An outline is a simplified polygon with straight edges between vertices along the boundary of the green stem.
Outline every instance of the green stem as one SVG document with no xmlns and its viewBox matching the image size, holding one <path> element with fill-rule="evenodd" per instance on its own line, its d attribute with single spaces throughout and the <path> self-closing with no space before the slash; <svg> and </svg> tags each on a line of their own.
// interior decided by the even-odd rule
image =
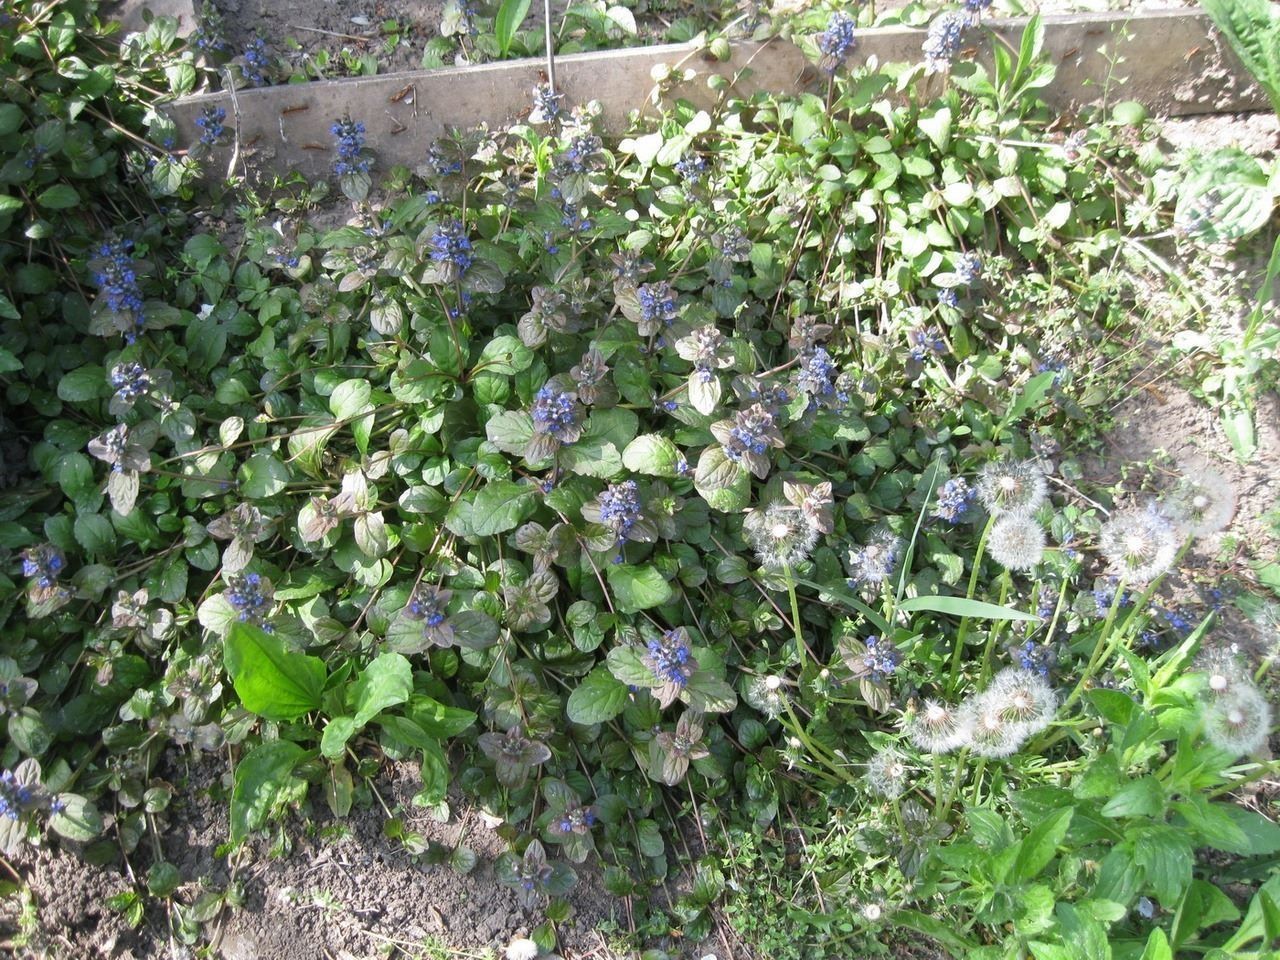
<svg viewBox="0 0 1280 960">
<path fill-rule="evenodd" d="M 1113 626 L 1124 596 L 1127 581 L 1122 578 L 1117 586 L 1108 612 L 1098 636 L 1094 649 L 1084 671 L 1072 692 L 1059 710 L 1064 715 L 1069 708 L 1082 694 L 1086 684 L 1091 679 L 1101 663 L 1106 659 L 1106 652 L 1113 647 L 1110 641 Z"/>
<path fill-rule="evenodd" d="M 948 785 L 947 792 L 937 816 L 938 823 L 945 822 L 949 813 L 962 780 L 962 772 L 969 755 L 968 747 L 964 747 L 956 755 L 956 763 L 951 783 Z"/>
<path fill-rule="evenodd" d="M 795 580 L 789 565 L 784 562 L 783 567 L 791 609 L 792 623 L 795 638 L 797 655 L 799 660 L 800 682 L 803 686 L 803 678 L 807 664 L 806 657 L 806 648 L 803 636 L 797 595 L 795 587 Z"/>
<path fill-rule="evenodd" d="M 975 807 L 981 804 L 980 793 L 982 784 L 982 780 L 987 762 L 987 757 L 980 757 L 974 773 L 973 782 L 973 804 Z"/>
<path fill-rule="evenodd" d="M 998 621 L 990 626 L 981 662 L 980 679 L 981 686 L 985 686 L 990 677 L 992 653 L 1002 625 L 1005 621 Z M 1006 569 L 1002 574 L 999 598 L 999 606 L 1003 607 L 1006 603 L 1011 586 L 1011 573 Z"/>
<path fill-rule="evenodd" d="M 1280 759 L 1274 759 L 1261 764 L 1256 772 L 1243 779 L 1230 782 L 1208 793 L 1208 798 L 1213 799 L 1224 794 L 1231 792 L 1265 777 L 1280 771 Z"/>
<path fill-rule="evenodd" d="M 970 618 L 962 617 L 955 639 L 948 688 L 954 694 L 957 685 L 965 638 L 969 630 Z M 981 533 L 976 552 L 966 595 L 967 599 L 972 600 L 977 588 L 977 582 L 985 552 L 987 540 L 995 519 L 993 515 L 988 520 Z"/>
<path fill-rule="evenodd" d="M 826 747 L 821 747 L 809 736 L 789 703 L 786 704 L 786 719 L 779 717 L 780 722 L 784 728 L 794 733 L 811 757 L 834 774 L 837 782 L 851 782 L 846 770 L 839 766 L 837 758 Z"/>
</svg>

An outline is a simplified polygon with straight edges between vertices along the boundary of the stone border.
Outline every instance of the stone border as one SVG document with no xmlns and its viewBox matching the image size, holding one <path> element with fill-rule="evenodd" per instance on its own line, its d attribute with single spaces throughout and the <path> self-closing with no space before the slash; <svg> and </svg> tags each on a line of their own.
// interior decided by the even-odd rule
<svg viewBox="0 0 1280 960">
<path fill-rule="evenodd" d="M 192 143 L 200 136 L 194 122 L 205 106 L 225 108 L 228 130 L 239 127 L 238 174 L 249 170 L 298 171 L 311 178 L 328 176 L 333 155 L 330 125 L 343 114 L 364 122 L 381 171 L 399 163 L 413 168 L 424 161 L 429 143 L 450 129 L 485 123 L 496 127 L 529 110 L 531 90 L 544 74 L 542 60 L 519 60 L 467 67 L 417 71 L 192 96 L 163 108 L 179 127 L 179 143 Z M 1046 16 L 1045 52 L 1059 68 L 1054 82 L 1040 93 L 1047 102 L 1065 113 L 1100 100 L 1137 100 L 1156 113 L 1174 116 L 1267 109 L 1268 103 L 1201 12 L 1159 11 L 1143 13 Z M 727 78 L 739 94 L 821 89 L 819 76 L 799 48 L 788 41 L 733 43 L 729 60 L 722 62 L 689 45 L 667 45 L 563 56 L 556 59 L 557 84 L 570 103 L 599 100 L 606 128 L 623 131 L 630 113 L 651 105 L 654 69 L 663 66 L 684 69 L 687 77 L 666 92 L 708 107 L 717 99 L 706 83 L 712 74 Z M 854 61 L 919 62 L 924 30 L 901 27 L 860 30 Z M 1027 19 L 984 20 L 984 26 L 1016 47 Z M 232 146 L 219 146 L 205 168 L 219 177 L 232 161 Z M 988 60 L 992 41 L 985 31 L 966 55 Z"/>
</svg>

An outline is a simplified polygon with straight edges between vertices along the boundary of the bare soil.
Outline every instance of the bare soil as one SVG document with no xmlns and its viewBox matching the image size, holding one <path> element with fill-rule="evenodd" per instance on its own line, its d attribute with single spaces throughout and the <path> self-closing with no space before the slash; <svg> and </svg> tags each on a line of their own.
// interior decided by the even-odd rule
<svg viewBox="0 0 1280 960">
<path fill-rule="evenodd" d="M 273 856 L 266 837 L 250 841 L 234 866 L 217 849 L 228 839 L 225 762 L 221 756 L 189 757 L 173 751 L 161 772 L 177 789 L 172 807 L 158 822 L 162 856 L 179 869 L 184 881 L 174 899 L 188 905 L 208 890 L 224 891 L 233 878 L 243 887 L 244 907 L 227 910 L 203 929 L 224 960 L 307 960 L 415 955 L 433 945 L 482 957 L 485 950 L 501 953 L 512 938 L 529 934 L 544 918 L 540 907 L 523 909 L 513 891 L 497 882 L 492 863 L 506 847 L 475 810 L 464 810 L 441 825 L 410 803 L 421 782 L 415 764 L 391 764 L 374 783 L 385 804 L 403 819 L 406 829 L 451 849 L 465 843 L 479 858 L 471 873 L 459 874 L 447 866 L 428 866 L 383 834 L 388 817 L 377 801 L 336 821 L 318 798 L 309 818 L 292 817 L 284 828 L 293 845 L 287 856 Z M 90 867 L 72 851 L 53 848 L 24 852 L 14 863 L 34 894 L 39 933 L 28 948 L 15 950 L 15 957 L 49 960 L 173 960 L 166 917 L 160 908 L 149 908 L 142 926 L 133 931 L 103 900 L 130 887 L 129 877 L 144 878 L 154 855 L 146 843 L 125 863 L 107 867 Z M 564 958 L 612 958 L 607 931 L 626 929 L 622 902 L 606 893 L 589 865 L 577 868 L 580 880 L 569 896 L 573 916 L 557 928 Z M 17 898 L 0 899 L 0 943 L 17 930 Z"/>
</svg>

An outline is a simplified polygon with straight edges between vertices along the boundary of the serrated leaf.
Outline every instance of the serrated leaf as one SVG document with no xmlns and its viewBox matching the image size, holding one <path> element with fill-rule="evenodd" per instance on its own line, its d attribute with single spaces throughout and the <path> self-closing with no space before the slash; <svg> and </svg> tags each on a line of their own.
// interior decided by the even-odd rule
<svg viewBox="0 0 1280 960">
<path fill-rule="evenodd" d="M 605 722 L 612 719 L 622 712 L 628 701 L 629 693 L 628 686 L 618 681 L 606 668 L 598 667 L 583 679 L 570 695 L 566 704 L 566 714 L 572 722 L 587 725 Z"/>
</svg>

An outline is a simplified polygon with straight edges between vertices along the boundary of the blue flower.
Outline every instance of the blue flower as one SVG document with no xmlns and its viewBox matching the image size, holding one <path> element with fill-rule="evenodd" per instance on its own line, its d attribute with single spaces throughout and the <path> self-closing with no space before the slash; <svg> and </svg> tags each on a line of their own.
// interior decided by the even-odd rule
<svg viewBox="0 0 1280 960">
<path fill-rule="evenodd" d="M 581 411 L 575 394 L 558 388 L 549 383 L 543 386 L 536 395 L 531 411 L 535 432 L 549 436 L 562 443 L 571 443 L 577 440 L 581 433 Z"/>
<path fill-rule="evenodd" d="M 136 267 L 131 254 L 133 243 L 129 240 L 116 240 L 101 244 L 97 251 L 97 256 L 90 264 L 92 282 L 99 288 L 100 303 L 111 313 L 129 315 L 135 328 L 142 327 L 144 320 L 144 305 Z"/>
<path fill-rule="evenodd" d="M 52 587 L 65 566 L 65 558 L 61 551 L 51 544 L 42 544 L 23 551 L 21 555 L 23 575 L 34 579 L 39 587 L 47 589 Z"/>
<path fill-rule="evenodd" d="M 227 589 L 224 594 L 228 602 L 237 613 L 239 621 L 264 626 L 267 612 L 271 606 L 273 593 L 269 582 L 256 573 L 231 575 L 227 580 Z"/>
<path fill-rule="evenodd" d="M 949 479 L 939 490 L 937 502 L 934 511 L 934 516 L 953 524 L 963 521 L 969 513 L 976 493 L 962 476 Z"/>
<path fill-rule="evenodd" d="M 581 233 L 591 229 L 592 221 L 582 215 L 581 209 L 565 201 L 562 205 L 562 213 L 561 224 L 572 233 Z"/>
<path fill-rule="evenodd" d="M 335 137 L 338 156 L 333 165 L 334 173 L 339 176 L 368 173 L 372 166 L 372 158 L 364 154 L 366 128 L 362 122 L 354 121 L 348 118 L 332 123 L 331 134 Z"/>
<path fill-rule="evenodd" d="M 947 352 L 947 346 L 946 341 L 938 327 L 933 326 L 926 328 L 916 328 L 909 331 L 908 336 L 910 347 L 909 355 L 914 361 L 923 362 L 929 354 L 940 355 Z"/>
<path fill-rule="evenodd" d="M 954 289 L 950 288 L 942 288 L 937 291 L 937 299 L 939 304 L 953 308 L 957 308 L 959 303 L 958 295 Z"/>
<path fill-rule="evenodd" d="M 701 182 L 708 169 L 708 163 L 704 157 L 693 153 L 687 153 L 676 162 L 674 169 L 687 185 L 694 186 Z"/>
<path fill-rule="evenodd" d="M 951 62 L 959 51 L 963 40 L 963 34 L 970 21 L 966 15 L 956 11 L 946 11 L 938 16 L 930 23 L 926 39 L 922 45 L 927 73 L 935 73 L 949 69 Z"/>
<path fill-rule="evenodd" d="M 533 91 L 533 108 L 529 117 L 531 123 L 540 123 L 549 122 L 557 118 L 562 111 L 563 94 L 554 94 L 548 84 L 538 84 Z"/>
<path fill-rule="evenodd" d="M 829 74 L 834 74 L 856 45 L 855 30 L 855 21 L 844 12 L 837 12 L 830 17 L 826 30 L 817 37 L 817 46 L 822 55 L 820 66 L 823 71 Z"/>
<path fill-rule="evenodd" d="M 981 256 L 975 252 L 968 252 L 963 254 L 956 268 L 956 273 L 961 282 L 967 286 L 973 286 L 981 277 L 984 270 L 984 264 Z"/>
<path fill-rule="evenodd" d="M 636 289 L 640 306 L 642 325 L 651 325 L 657 323 L 669 325 L 674 321 L 677 315 L 676 295 L 670 284 L 665 281 L 642 284 Z"/>
<path fill-rule="evenodd" d="M 793 378 L 793 385 L 796 391 L 807 395 L 809 399 L 808 410 L 813 410 L 823 403 L 829 404 L 837 399 L 835 383 L 839 372 L 827 351 L 821 347 L 816 347 L 803 356 L 801 363 Z"/>
<path fill-rule="evenodd" d="M 194 122 L 202 131 L 199 142 L 206 146 L 214 146 L 224 133 L 223 123 L 226 118 L 225 108 L 216 106 L 206 106 Z"/>
<path fill-rule="evenodd" d="M 580 134 L 572 138 L 567 147 L 556 157 L 555 164 L 557 174 L 562 177 L 575 174 L 584 174 L 597 167 L 601 158 L 602 140 L 594 134 Z"/>
<path fill-rule="evenodd" d="M 147 369 L 137 362 L 118 364 L 112 369 L 109 375 L 109 381 L 117 396 L 122 400 L 130 403 L 149 393 L 153 385 L 149 375 Z"/>
<path fill-rule="evenodd" d="M 437 262 L 451 264 L 459 277 L 465 274 L 474 261 L 473 247 L 461 222 L 452 218 L 441 223 L 431 238 L 431 258 Z"/>
<path fill-rule="evenodd" d="M 599 496 L 601 523 L 610 528 L 617 536 L 620 541 L 626 539 L 628 534 L 640 518 L 641 506 L 637 482 L 633 480 L 628 480 L 618 484 L 611 484 Z"/>
<path fill-rule="evenodd" d="M 1027 640 L 1018 651 L 1018 661 L 1021 668 L 1039 675 L 1047 679 L 1056 659 L 1053 650 L 1049 647 Z"/>
<path fill-rule="evenodd" d="M 423 636 L 431 645 L 448 646 L 454 642 L 454 633 L 452 625 L 448 623 L 447 606 L 453 595 L 451 591 L 426 583 L 419 583 L 413 591 L 405 607 L 404 614 L 410 619 L 423 622 Z"/>
<path fill-rule="evenodd" d="M 661 684 L 683 688 L 692 674 L 695 664 L 692 658 L 687 633 L 682 629 L 675 629 L 664 633 L 660 638 L 648 641 L 648 654 L 643 660 Z"/>
<path fill-rule="evenodd" d="M 0 816 L 15 822 L 41 806 L 48 806 L 47 802 L 43 803 L 43 791 L 26 784 L 19 783 L 14 773 L 10 770 L 0 771 Z"/>
<path fill-rule="evenodd" d="M 241 72 L 246 82 L 253 86 L 264 86 L 268 84 L 266 73 L 270 69 L 271 61 L 265 42 L 261 37 L 255 37 L 249 44 L 242 55 L 243 63 L 241 67 Z"/>
<path fill-rule="evenodd" d="M 895 671 L 901 660 L 900 654 L 889 644 L 882 644 L 879 637 L 871 636 L 865 642 L 866 652 L 863 658 L 863 664 L 867 673 L 872 681 L 883 681 L 888 679 Z"/>
</svg>

